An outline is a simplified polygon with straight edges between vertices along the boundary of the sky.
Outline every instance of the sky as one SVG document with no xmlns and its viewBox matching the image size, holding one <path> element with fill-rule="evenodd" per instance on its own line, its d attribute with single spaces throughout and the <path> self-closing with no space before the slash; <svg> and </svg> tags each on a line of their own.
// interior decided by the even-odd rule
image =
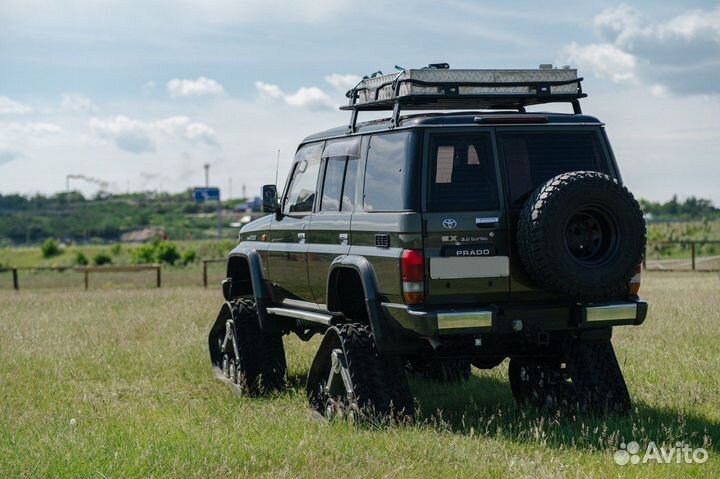
<svg viewBox="0 0 720 479">
<path fill-rule="evenodd" d="M 274 182 L 278 149 L 282 183 L 298 143 L 309 134 L 348 122 L 349 114 L 336 109 L 346 101 L 343 93 L 365 74 L 446 62 L 455 68 L 535 68 L 542 63 L 576 66 L 584 79 L 583 111 L 604 121 L 626 184 L 638 197 L 667 201 L 672 195 L 708 197 L 720 206 L 720 37 L 720 3 L 695 1 L 565 2 L 450 0 L 443 1 L 255 0 L 62 0 L 0 0 L 0 193 L 51 193 L 65 190 L 67 175 L 83 175 L 86 179 L 71 178 L 70 187 L 91 195 L 104 185 L 112 192 L 145 190 L 178 191 L 204 184 L 203 164 L 210 163 L 210 183 L 221 187 L 223 198 L 258 195 L 261 185 Z"/>
</svg>

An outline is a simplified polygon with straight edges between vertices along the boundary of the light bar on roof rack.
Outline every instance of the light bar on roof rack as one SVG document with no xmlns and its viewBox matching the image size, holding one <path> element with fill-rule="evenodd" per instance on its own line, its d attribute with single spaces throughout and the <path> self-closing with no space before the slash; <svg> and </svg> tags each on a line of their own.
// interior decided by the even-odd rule
<svg viewBox="0 0 720 479">
<path fill-rule="evenodd" d="M 516 109 L 523 112 L 528 105 L 563 102 L 571 103 L 576 114 L 581 113 L 579 99 L 585 97 L 581 87 L 582 78 L 577 77 L 577 70 L 568 68 L 557 69 L 543 64 L 540 69 L 520 70 L 479 70 L 439 68 L 409 69 L 396 74 L 365 78 L 346 94 L 350 103 L 340 109 L 353 111 L 348 132 L 354 132 L 358 111 L 369 111 L 392 110 L 391 128 L 398 125 L 400 109 L 413 110 L 444 110 L 478 108 L 483 109 Z"/>
</svg>

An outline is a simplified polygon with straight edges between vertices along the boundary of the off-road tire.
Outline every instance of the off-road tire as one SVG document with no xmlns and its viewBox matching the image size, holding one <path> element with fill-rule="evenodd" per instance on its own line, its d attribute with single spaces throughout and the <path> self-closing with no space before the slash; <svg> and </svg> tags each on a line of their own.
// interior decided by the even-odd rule
<svg viewBox="0 0 720 479">
<path fill-rule="evenodd" d="M 402 421 L 410 420 L 414 415 L 414 404 L 402 363 L 399 358 L 391 356 L 379 356 L 376 350 L 373 336 L 369 326 L 358 324 L 348 324 L 329 329 L 315 358 L 308 379 L 307 393 L 312 408 L 324 415 L 328 399 L 321 391 L 326 382 L 330 369 L 330 361 L 329 356 L 333 349 L 341 348 L 344 353 L 355 395 L 356 404 L 347 406 L 356 409 L 361 418 L 375 418 L 384 419 L 391 418 Z"/>
<path fill-rule="evenodd" d="M 281 333 L 263 332 L 260 327 L 255 301 L 250 299 L 239 299 L 232 302 L 232 316 L 234 321 L 238 350 L 238 357 L 232 357 L 236 371 L 235 376 L 230 378 L 237 384 L 242 392 L 251 395 L 258 395 L 285 389 L 287 368 L 284 347 Z"/>
<path fill-rule="evenodd" d="M 413 360 L 408 363 L 406 367 L 408 371 L 425 379 L 440 383 L 460 383 L 468 381 L 471 375 L 471 362 L 469 359 L 457 358 L 445 358 L 441 359 L 431 359 L 427 360 L 421 359 Z"/>
<path fill-rule="evenodd" d="M 628 283 L 642 261 L 646 242 L 646 226 L 639 205 L 627 188 L 606 174 L 589 171 L 576 171 L 558 175 L 548 181 L 534 191 L 526 202 L 520 214 L 517 227 L 517 248 L 523 264 L 530 278 L 537 286 L 550 291 L 568 295 L 581 300 L 594 301 L 625 296 Z M 598 257 L 594 260 L 579 258 L 567 244 L 573 244 L 570 231 L 570 222 L 585 211 L 597 211 L 600 225 L 607 221 L 608 227 L 604 239 L 590 239 L 588 248 L 598 247 Z M 606 229 L 595 224 L 593 229 L 600 231 L 598 238 L 603 238 L 602 231 Z M 601 245 L 595 244 L 608 240 L 607 251 L 603 252 Z M 580 230 L 576 229 L 574 234 L 579 235 Z"/>
</svg>

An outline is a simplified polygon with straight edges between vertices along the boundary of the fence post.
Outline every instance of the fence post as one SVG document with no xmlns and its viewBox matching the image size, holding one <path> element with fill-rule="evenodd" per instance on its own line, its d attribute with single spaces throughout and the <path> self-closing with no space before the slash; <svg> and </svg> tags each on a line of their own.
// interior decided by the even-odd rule
<svg viewBox="0 0 720 479">
<path fill-rule="evenodd" d="M 89 288 L 89 272 L 86 268 L 85 270 L 84 273 L 84 282 L 85 290 L 88 290 Z"/>
<path fill-rule="evenodd" d="M 158 264 L 156 271 L 156 284 L 157 288 L 160 288 L 161 286 L 161 268 Z"/>
<path fill-rule="evenodd" d="M 691 242 L 691 246 L 692 270 L 695 271 L 696 267 L 696 244 L 695 242 Z"/>
<path fill-rule="evenodd" d="M 15 290 L 19 290 L 18 270 L 16 269 L 18 268 L 13 268 L 12 271 L 13 282 L 13 286 Z"/>
<path fill-rule="evenodd" d="M 203 260 L 203 284 L 204 288 L 207 288 L 208 284 L 207 267 L 208 263 L 207 260 Z"/>
</svg>

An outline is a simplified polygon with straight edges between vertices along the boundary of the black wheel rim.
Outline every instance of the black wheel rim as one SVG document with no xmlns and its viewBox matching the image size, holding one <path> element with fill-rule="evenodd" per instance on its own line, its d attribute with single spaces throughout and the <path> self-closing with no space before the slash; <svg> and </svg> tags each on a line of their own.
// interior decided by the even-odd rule
<svg viewBox="0 0 720 479">
<path fill-rule="evenodd" d="M 578 263 L 585 266 L 596 266 L 606 263 L 616 253 L 618 242 L 618 229 L 614 216 L 604 208 L 598 205 L 590 205 L 578 208 L 571 214 L 564 231 L 564 244 L 569 255 Z"/>
</svg>

